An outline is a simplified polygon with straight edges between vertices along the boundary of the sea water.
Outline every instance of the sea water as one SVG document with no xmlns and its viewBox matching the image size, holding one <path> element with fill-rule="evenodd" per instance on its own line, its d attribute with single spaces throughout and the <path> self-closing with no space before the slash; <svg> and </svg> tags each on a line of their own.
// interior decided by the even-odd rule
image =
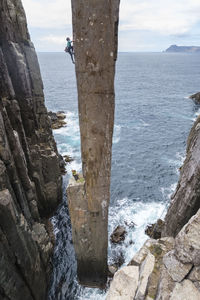
<svg viewBox="0 0 200 300">
<path fill-rule="evenodd" d="M 157 218 L 163 218 L 170 200 L 170 195 L 174 191 L 179 175 L 179 167 L 183 164 L 185 153 L 187 136 L 192 125 L 199 112 L 199 107 L 190 100 L 188 96 L 200 90 L 200 55 L 196 54 L 148 53 L 119 53 L 116 69 L 116 78 L 115 82 L 116 98 L 115 121 L 113 143 L 111 191 L 111 197 L 109 213 L 109 236 L 118 224 L 125 226 L 128 233 L 124 242 L 119 245 L 113 245 L 109 242 L 108 255 L 108 263 L 111 264 L 117 260 L 119 256 L 123 258 L 125 264 L 129 262 L 148 237 L 143 233 L 147 224 L 155 222 Z M 48 110 L 56 111 L 60 110 L 65 112 L 67 125 L 53 132 L 61 155 L 70 155 L 74 160 L 67 167 L 67 173 L 63 178 L 63 200 L 56 213 L 52 218 L 56 238 L 53 262 L 53 271 L 49 295 L 49 300 L 72 300 L 105 299 L 106 291 L 81 287 L 77 282 L 76 275 L 76 262 L 72 242 L 70 222 L 65 191 L 72 168 L 81 171 L 80 137 L 79 130 L 76 83 L 74 66 L 71 62 L 69 56 L 64 53 L 38 53 L 44 85 L 45 98 Z"/>
</svg>

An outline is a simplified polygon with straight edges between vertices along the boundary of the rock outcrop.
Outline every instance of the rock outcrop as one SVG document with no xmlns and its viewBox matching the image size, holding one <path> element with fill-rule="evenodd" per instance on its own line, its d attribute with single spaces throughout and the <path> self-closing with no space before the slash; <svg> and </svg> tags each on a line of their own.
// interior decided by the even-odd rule
<svg viewBox="0 0 200 300">
<path fill-rule="evenodd" d="M 187 149 L 186 158 L 182 167 L 180 171 L 180 178 L 175 192 L 172 196 L 171 202 L 165 218 L 165 222 L 162 231 L 162 236 L 175 236 L 181 229 L 197 211 L 200 207 L 200 149 L 200 117 L 198 117 L 193 126 L 190 132 L 187 143 Z"/>
<path fill-rule="evenodd" d="M 41 300 L 46 299 L 46 292 L 48 284 L 49 262 L 53 247 L 48 231 L 43 219 L 55 209 L 61 197 L 61 179 L 58 154 L 44 102 L 43 87 L 37 57 L 27 29 L 25 14 L 20 0 L 1 0 L 0 5 L 0 241 L 0 299 L 20 300 L 27 299 Z"/>
<path fill-rule="evenodd" d="M 119 243 L 123 241 L 124 241 L 125 237 L 127 233 L 125 227 L 123 226 L 117 226 L 113 232 L 110 237 L 110 241 L 113 243 Z"/>
<path fill-rule="evenodd" d="M 52 129 L 57 129 L 61 128 L 67 124 L 66 121 L 64 121 L 66 117 L 65 113 L 62 111 L 58 111 L 57 113 L 50 111 L 48 112 L 48 116 L 49 116 L 51 121 L 51 125 Z"/>
<path fill-rule="evenodd" d="M 118 300 L 128 299 L 139 300 L 176 300 L 184 299 L 189 300 L 191 299 L 196 300 L 200 300 L 200 241 L 199 237 L 200 229 L 200 208 L 196 215 L 192 217 L 188 223 L 184 226 L 175 239 L 171 237 L 167 237 L 156 240 L 152 239 L 148 240 L 132 260 L 129 265 L 116 272 L 112 281 L 106 300 Z"/>
<path fill-rule="evenodd" d="M 170 47 L 165 50 L 165 52 L 180 53 L 199 53 L 200 51 L 200 47 L 198 46 L 183 46 L 171 45 Z"/>
<path fill-rule="evenodd" d="M 200 92 L 196 93 L 190 96 L 190 98 L 196 102 L 198 105 L 200 102 Z"/>
<path fill-rule="evenodd" d="M 81 136 L 81 146 L 83 173 L 85 183 L 83 186 L 83 197 L 82 201 L 74 199 L 73 207 L 70 207 L 70 213 L 72 221 L 72 226 L 73 238 L 78 264 L 78 276 L 81 284 L 91 286 L 104 286 L 107 278 L 107 248 L 108 240 L 107 233 L 108 211 L 110 192 L 111 153 L 114 117 L 114 86 L 115 64 L 117 56 L 118 16 L 119 10 L 119 0 L 108 1 L 90 0 L 83 1 L 79 0 L 72 0 L 72 6 L 74 43 L 79 107 L 79 117 Z M 78 210 L 79 220 L 76 216 Z M 73 187 L 69 186 L 72 192 Z M 84 240 L 86 243 L 79 243 Z M 76 184 L 74 188 L 76 191 Z"/>
</svg>

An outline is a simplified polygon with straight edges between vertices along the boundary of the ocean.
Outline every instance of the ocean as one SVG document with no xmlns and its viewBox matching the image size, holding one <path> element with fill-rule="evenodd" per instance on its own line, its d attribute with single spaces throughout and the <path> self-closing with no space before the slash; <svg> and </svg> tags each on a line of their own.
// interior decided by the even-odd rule
<svg viewBox="0 0 200 300">
<path fill-rule="evenodd" d="M 109 214 L 109 236 L 118 224 L 125 226 L 128 233 L 124 242 L 120 245 L 108 245 L 108 263 L 112 264 L 122 257 L 125 266 L 148 238 L 144 232 L 146 225 L 154 222 L 159 218 L 163 218 L 179 177 L 179 170 L 184 160 L 188 133 L 200 111 L 200 107 L 187 97 L 200 90 L 200 54 L 194 54 L 182 53 L 178 54 L 168 53 L 119 53 L 116 68 L 115 90 L 116 94 L 115 121 L 113 144 L 112 165 L 111 196 Z M 68 154 L 75 160 L 67 165 L 67 173 L 63 178 L 63 200 L 52 219 L 56 240 L 53 261 L 53 272 L 49 289 L 49 300 L 101 300 L 106 298 L 106 291 L 81 287 L 77 282 L 76 275 L 76 261 L 72 242 L 70 222 L 65 192 L 72 169 L 81 170 L 80 138 L 79 131 L 75 69 L 67 53 L 38 53 L 44 87 L 46 105 L 49 111 L 65 111 L 67 126 L 53 131 L 59 151 L 62 155 Z"/>
</svg>

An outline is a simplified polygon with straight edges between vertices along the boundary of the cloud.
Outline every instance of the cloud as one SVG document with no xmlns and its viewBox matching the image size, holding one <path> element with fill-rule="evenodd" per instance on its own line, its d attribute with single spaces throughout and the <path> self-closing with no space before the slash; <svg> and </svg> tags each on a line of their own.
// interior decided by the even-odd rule
<svg viewBox="0 0 200 300">
<path fill-rule="evenodd" d="M 197 36 L 195 42 L 193 39 L 194 33 L 198 34 L 200 26 L 198 23 L 200 20 L 200 0 L 121 0 L 120 9 L 119 44 L 119 51 L 138 51 L 143 49 L 150 51 L 160 50 L 169 45 L 168 43 L 199 44 L 199 39 Z M 66 35 L 70 35 L 72 30 L 71 21 L 71 0 L 22 0 L 26 13 L 31 36 L 35 44 L 38 51 L 60 51 L 65 43 Z"/>
<path fill-rule="evenodd" d="M 48 42 L 52 44 L 52 43 L 57 45 L 61 45 L 66 44 L 66 36 L 62 35 L 64 36 L 47 35 L 49 36 L 46 36 L 42 37 L 41 36 L 40 41 L 43 41 Z"/>
<path fill-rule="evenodd" d="M 120 30 L 124 31 L 131 30 L 146 30 L 158 32 L 164 35 L 169 35 L 184 34 L 188 32 L 200 19 L 200 1 L 198 0 L 156 0 L 122 0 L 120 10 Z"/>
<path fill-rule="evenodd" d="M 192 27 L 200 18 L 200 0 L 133 0 L 121 0 L 120 11 L 120 30 L 147 30 L 160 32 L 165 35 L 176 34 L 183 34 L 189 31 Z M 27 14 L 29 26 L 44 28 L 61 28 L 64 26 L 71 24 L 71 0 L 22 0 Z"/>
<path fill-rule="evenodd" d="M 26 13 L 29 26 L 31 27 L 38 28 L 61 28 L 71 24 L 71 1 L 67 0 L 22 0 Z"/>
</svg>

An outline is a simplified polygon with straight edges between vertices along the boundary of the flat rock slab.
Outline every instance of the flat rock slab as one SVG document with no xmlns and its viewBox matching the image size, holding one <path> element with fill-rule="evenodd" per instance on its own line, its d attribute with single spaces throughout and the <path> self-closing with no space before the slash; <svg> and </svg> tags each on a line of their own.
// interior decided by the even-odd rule
<svg viewBox="0 0 200 300">
<path fill-rule="evenodd" d="M 181 282 L 189 272 L 191 270 L 192 266 L 190 263 L 184 264 L 176 258 L 176 257 L 173 250 L 169 252 L 163 257 L 163 262 L 169 274 L 172 278 L 173 280 L 177 282 Z"/>
<path fill-rule="evenodd" d="M 188 278 L 192 281 L 199 281 L 200 283 L 200 266 L 198 267 L 194 267 L 190 273 Z"/>
<path fill-rule="evenodd" d="M 170 295 L 173 289 L 174 289 L 175 283 L 169 274 L 166 268 L 163 266 L 162 270 L 160 275 L 158 288 L 156 296 L 157 297 L 152 299 L 161 300 L 168 300 L 170 299 Z M 147 300 L 146 298 L 145 300 Z"/>
<path fill-rule="evenodd" d="M 139 267 L 137 266 L 129 266 L 123 268 L 115 273 L 114 278 L 111 284 L 106 300 L 130 300 L 134 299 L 139 279 Z"/>
<path fill-rule="evenodd" d="M 200 240 L 199 236 L 200 228 L 200 208 L 198 211 L 183 228 L 179 233 L 176 238 L 175 241 L 175 253 L 178 259 L 179 259 L 184 263 L 192 263 L 197 266 L 200 265 Z"/>
<path fill-rule="evenodd" d="M 154 268 L 155 260 L 155 256 L 150 253 L 148 253 L 145 259 L 140 268 L 139 281 L 139 285 L 135 298 L 135 300 L 143 300 L 145 297 L 145 295 L 147 287 L 149 277 L 151 274 Z"/>
<path fill-rule="evenodd" d="M 189 280 L 185 280 L 181 283 L 178 283 L 176 284 L 174 289 L 170 298 L 170 300 L 200 300 L 200 293 L 193 283 Z"/>
</svg>

